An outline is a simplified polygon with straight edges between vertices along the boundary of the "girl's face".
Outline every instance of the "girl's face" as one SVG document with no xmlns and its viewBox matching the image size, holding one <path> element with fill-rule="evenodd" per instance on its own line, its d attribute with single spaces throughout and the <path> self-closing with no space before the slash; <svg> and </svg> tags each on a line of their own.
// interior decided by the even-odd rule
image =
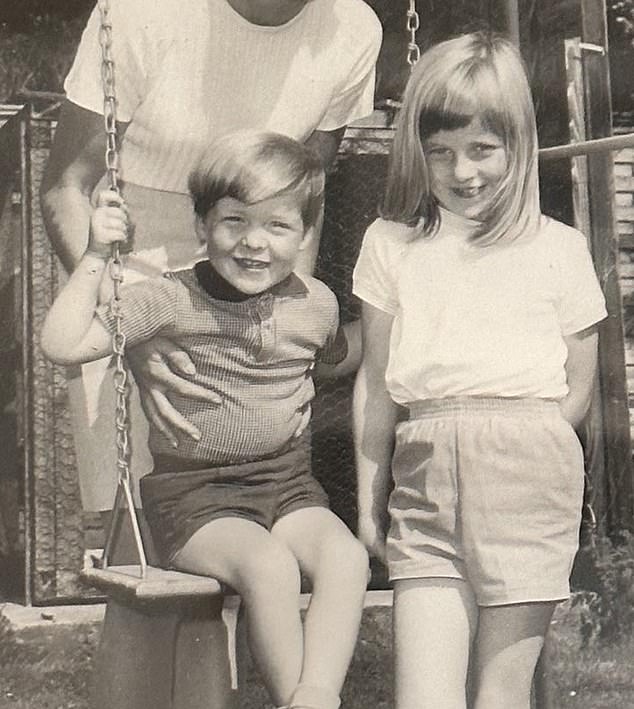
<svg viewBox="0 0 634 709">
<path fill-rule="evenodd" d="M 472 219 L 478 219 L 484 215 L 500 182 L 506 174 L 507 164 L 507 151 L 501 138 L 483 127 L 479 119 L 475 118 L 467 127 L 450 130 L 439 130 L 424 141 L 423 148 L 430 173 L 432 191 L 441 206 L 458 215 Z"/>
</svg>

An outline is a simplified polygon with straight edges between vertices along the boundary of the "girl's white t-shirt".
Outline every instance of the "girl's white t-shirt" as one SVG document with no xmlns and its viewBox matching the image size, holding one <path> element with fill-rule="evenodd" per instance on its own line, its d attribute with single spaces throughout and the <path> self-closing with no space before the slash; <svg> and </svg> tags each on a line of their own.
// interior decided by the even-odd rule
<svg viewBox="0 0 634 709">
<path fill-rule="evenodd" d="M 112 54 L 114 61 L 118 120 L 130 123 L 123 139 L 120 168 L 123 180 L 155 189 L 187 193 L 187 178 L 205 146 L 214 138 L 230 131 L 247 128 L 270 129 L 304 141 L 315 130 L 332 131 L 372 112 L 375 80 L 375 64 L 381 42 L 382 28 L 372 9 L 363 0 L 310 0 L 294 18 L 284 25 L 273 27 L 253 25 L 232 9 L 227 0 L 111 0 Z M 73 66 L 64 84 L 68 99 L 77 105 L 98 113 L 104 112 L 101 81 L 100 16 L 96 7 L 86 25 Z"/>
<path fill-rule="evenodd" d="M 416 237 L 412 228 L 378 218 L 367 230 L 353 277 L 353 293 L 369 304 L 394 316 L 386 377 L 387 387 L 395 402 L 405 405 L 418 400 L 463 396 L 492 397 L 534 397 L 561 400 L 568 392 L 564 367 L 568 353 L 563 337 L 580 331 L 607 317 L 604 301 L 584 235 L 572 228 L 545 216 L 537 234 L 506 244 L 480 248 L 467 239 L 476 224 L 443 210 L 439 232 L 430 238 Z"/>
</svg>

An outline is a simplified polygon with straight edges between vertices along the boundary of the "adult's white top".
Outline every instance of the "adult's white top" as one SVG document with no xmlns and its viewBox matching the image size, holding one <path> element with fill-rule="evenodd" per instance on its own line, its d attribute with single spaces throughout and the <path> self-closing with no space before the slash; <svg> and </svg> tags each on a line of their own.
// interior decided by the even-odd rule
<svg viewBox="0 0 634 709">
<path fill-rule="evenodd" d="M 354 273 L 354 293 L 364 301 L 394 316 L 386 381 L 391 396 L 400 405 L 426 399 L 463 396 L 563 398 L 568 392 L 564 367 L 568 353 L 563 337 L 586 329 L 606 316 L 605 303 L 585 240 L 581 232 L 545 216 L 536 235 L 507 244 L 478 248 L 467 239 L 476 224 L 443 210 L 439 232 L 431 238 L 412 238 L 412 228 L 379 219 L 368 228 Z"/>
<path fill-rule="evenodd" d="M 123 140 L 120 167 L 123 180 L 156 189 L 187 193 L 187 175 L 210 140 L 231 130 L 246 128 L 272 129 L 303 141 L 315 130 L 330 131 L 372 112 L 376 61 L 381 42 L 381 26 L 373 10 L 362 0 L 310 0 L 290 22 L 276 27 L 254 25 L 235 12 L 226 0 L 110 0 L 118 119 L 130 123 Z M 99 40 L 99 12 L 95 7 L 83 34 L 75 60 L 64 86 L 70 101 L 94 112 L 103 113 Z"/>
</svg>

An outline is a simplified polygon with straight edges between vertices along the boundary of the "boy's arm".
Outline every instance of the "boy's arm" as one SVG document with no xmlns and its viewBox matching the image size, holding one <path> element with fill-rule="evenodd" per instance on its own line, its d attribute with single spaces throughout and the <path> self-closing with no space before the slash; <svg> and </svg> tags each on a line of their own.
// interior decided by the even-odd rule
<svg viewBox="0 0 634 709">
<path fill-rule="evenodd" d="M 101 322 L 95 315 L 101 281 L 108 263 L 100 256 L 87 252 L 80 260 L 68 281 L 55 300 L 45 319 L 40 339 L 40 343 L 45 355 L 55 363 L 63 365 L 74 364 L 98 359 L 112 353 L 112 336 Z"/>
<path fill-rule="evenodd" d="M 363 358 L 355 383 L 353 402 L 353 421 L 358 484 L 358 535 L 372 554 L 383 560 L 385 556 L 385 538 L 387 522 L 387 504 L 391 480 L 391 462 L 398 409 L 386 389 L 385 376 L 389 352 L 389 342 L 393 316 L 386 313 L 364 302 L 362 314 L 363 340 Z"/>
<path fill-rule="evenodd" d="M 344 358 L 336 363 L 327 363 L 317 360 L 315 367 L 315 376 L 319 379 L 329 379 L 342 377 L 356 372 L 360 364 L 362 353 L 361 321 L 358 320 L 347 323 L 341 327 L 338 336 L 344 337 L 346 342 L 346 353 Z"/>
<path fill-rule="evenodd" d="M 127 237 L 128 221 L 127 212 L 122 198 L 119 194 L 105 189 L 98 195 L 97 204 L 91 216 L 87 248 L 65 286 L 55 300 L 45 320 L 41 336 L 41 346 L 47 357 L 58 364 L 75 364 L 101 358 L 112 352 L 111 335 L 95 315 L 101 283 L 108 263 L 113 242 L 124 242 Z"/>
<path fill-rule="evenodd" d="M 564 417 L 574 428 L 578 428 L 588 410 L 591 400 L 597 364 L 597 354 L 598 332 L 597 326 L 594 325 L 579 332 L 563 337 L 569 352 L 565 366 L 569 393 L 560 403 L 561 410 Z"/>
</svg>

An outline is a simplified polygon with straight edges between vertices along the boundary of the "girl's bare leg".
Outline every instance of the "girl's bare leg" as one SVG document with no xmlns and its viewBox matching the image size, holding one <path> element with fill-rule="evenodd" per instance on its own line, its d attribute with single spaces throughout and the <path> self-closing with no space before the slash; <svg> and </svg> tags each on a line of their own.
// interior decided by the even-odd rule
<svg viewBox="0 0 634 709">
<path fill-rule="evenodd" d="M 474 709 L 529 709 L 531 689 L 535 667 L 544 643 L 544 639 L 556 604 L 551 602 L 541 602 L 481 608 L 478 631 L 474 647 L 474 661 L 473 665 L 475 697 Z"/>
<path fill-rule="evenodd" d="M 466 709 L 466 686 L 469 667 L 470 647 L 476 631 L 478 611 L 473 595 L 467 583 L 459 579 L 432 578 L 428 579 L 411 579 L 396 581 L 394 587 L 395 709 Z"/>
<path fill-rule="evenodd" d="M 244 519 L 235 517 L 213 520 L 197 531 L 188 541 L 173 561 L 175 568 L 197 574 L 215 577 L 232 587 L 241 596 L 246 612 L 247 631 L 250 649 L 273 701 L 281 706 L 287 704 L 299 681 L 303 654 L 303 634 L 299 607 L 300 577 L 297 561 L 287 546 L 258 524 Z"/>
</svg>

